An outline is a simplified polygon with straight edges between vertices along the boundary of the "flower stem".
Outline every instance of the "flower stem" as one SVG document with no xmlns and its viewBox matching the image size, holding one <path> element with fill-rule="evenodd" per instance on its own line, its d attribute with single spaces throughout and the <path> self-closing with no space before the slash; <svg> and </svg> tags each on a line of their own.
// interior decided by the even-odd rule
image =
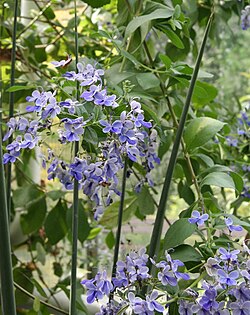
<svg viewBox="0 0 250 315">
<path fill-rule="evenodd" d="M 123 172 L 122 183 L 122 188 L 120 200 L 118 215 L 117 229 L 116 234 L 115 246 L 114 253 L 113 262 L 112 273 L 112 277 L 115 277 L 116 273 L 116 266 L 118 259 L 120 242 L 121 234 L 122 223 L 123 211 L 125 195 L 126 182 L 127 174 L 128 158 L 126 157 L 125 159 Z M 113 295 L 111 292 L 110 297 L 110 302 L 113 298 Z"/>
<path fill-rule="evenodd" d="M 70 302 L 70 315 L 76 315 L 76 297 L 77 277 L 77 253 L 78 231 L 78 206 L 79 200 L 78 191 L 79 187 L 77 179 L 74 179 L 73 198 L 72 221 L 72 251 L 71 274 L 71 279 Z M 75 25 L 75 47 L 76 69 L 76 74 L 78 71 L 77 67 L 78 59 L 78 41 L 77 18 L 77 13 L 76 0 L 74 0 Z M 74 156 L 77 156 L 79 149 L 79 141 L 75 141 Z M 76 90 L 77 88 L 77 101 L 79 98 L 79 85 L 77 80 Z"/>
<path fill-rule="evenodd" d="M 17 28 L 17 24 L 18 4 L 18 0 L 15 0 L 14 9 L 14 16 L 13 27 L 12 40 L 11 61 L 11 66 L 10 83 L 10 87 L 14 85 L 15 83 L 15 71 L 16 51 L 16 44 Z M 11 179 L 12 175 L 11 166 L 12 163 L 8 163 L 7 170 L 7 176 L 6 182 L 7 188 L 7 204 L 8 210 L 10 213 L 11 197 Z M 14 92 L 10 92 L 9 105 L 9 118 L 13 117 L 14 111 Z M 8 143 L 10 144 L 12 141 L 12 136 L 11 136 Z"/>
<path fill-rule="evenodd" d="M 151 238 L 149 249 L 149 256 L 153 258 L 158 255 L 160 244 L 166 205 L 170 186 L 174 169 L 184 128 L 188 112 L 190 105 L 193 92 L 198 73 L 206 43 L 212 19 L 213 13 L 208 22 L 199 53 L 197 59 L 194 70 L 191 80 L 190 85 L 184 106 L 180 120 L 177 130 L 176 135 L 167 170 L 163 187 L 161 195 L 158 209 Z M 152 264 L 150 264 L 149 268 L 152 269 Z"/>
<path fill-rule="evenodd" d="M 68 312 L 57 307 L 40 299 L 39 298 L 40 303 L 51 309 L 53 309 L 53 310 L 58 312 L 62 314 L 69 315 L 69 313 Z M 33 299 L 34 299 L 38 298 L 26 290 L 21 286 L 18 284 L 14 282 L 14 286 L 23 293 Z"/>
</svg>

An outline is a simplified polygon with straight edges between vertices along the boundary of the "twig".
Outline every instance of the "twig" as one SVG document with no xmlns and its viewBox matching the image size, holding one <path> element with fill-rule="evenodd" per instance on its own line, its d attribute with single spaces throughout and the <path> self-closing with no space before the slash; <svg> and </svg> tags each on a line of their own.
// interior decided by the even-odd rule
<svg viewBox="0 0 250 315">
<path fill-rule="evenodd" d="M 57 307 L 51 304 L 39 299 L 40 303 L 56 311 L 61 313 L 62 314 L 69 315 L 69 313 L 68 312 Z M 21 286 L 15 282 L 14 281 L 14 286 L 19 290 L 32 299 L 36 299 L 39 298 L 26 290 Z"/>
</svg>

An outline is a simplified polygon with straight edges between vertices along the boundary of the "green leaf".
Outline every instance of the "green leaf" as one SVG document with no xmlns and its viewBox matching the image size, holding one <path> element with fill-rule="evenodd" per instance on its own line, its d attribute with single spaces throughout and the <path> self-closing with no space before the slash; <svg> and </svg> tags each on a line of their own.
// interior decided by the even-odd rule
<svg viewBox="0 0 250 315">
<path fill-rule="evenodd" d="M 168 133 L 165 135 L 161 136 L 160 142 L 158 148 L 158 157 L 159 157 L 161 161 L 162 159 L 162 158 L 169 149 L 171 144 L 172 144 L 172 133 Z"/>
<path fill-rule="evenodd" d="M 27 209 L 27 213 L 23 214 L 21 214 L 21 216 L 20 220 L 22 229 L 24 234 L 29 234 L 38 230 L 43 224 L 47 209 L 46 200 L 44 196 L 40 198 L 29 204 L 26 209 Z"/>
<path fill-rule="evenodd" d="M 178 312 L 179 307 L 177 303 L 178 302 L 174 302 L 170 304 L 169 309 L 169 314 L 174 315 L 179 315 L 179 310 Z"/>
<path fill-rule="evenodd" d="M 153 198 L 150 193 L 148 188 L 145 186 L 143 186 L 140 193 L 138 195 L 137 201 L 140 213 L 143 215 L 146 215 L 153 214 L 155 210 L 154 202 Z"/>
<path fill-rule="evenodd" d="M 115 243 L 115 239 L 112 229 L 107 235 L 105 239 L 105 242 L 109 249 L 112 249 L 114 247 Z"/>
<path fill-rule="evenodd" d="M 46 252 L 44 248 L 40 242 L 37 242 L 36 245 L 37 256 L 37 260 L 41 262 L 42 265 L 45 265 L 46 259 Z"/>
<path fill-rule="evenodd" d="M 45 298 L 47 298 L 47 295 L 42 287 L 39 283 L 38 281 L 33 278 L 34 279 L 31 279 L 32 282 L 41 296 Z"/>
<path fill-rule="evenodd" d="M 160 125 L 160 121 L 158 116 L 157 115 L 155 111 L 154 111 L 148 106 L 144 104 L 142 104 L 142 108 L 144 111 L 144 115 L 146 120 L 149 121 L 151 119 L 158 125 Z"/>
<path fill-rule="evenodd" d="M 168 37 L 172 43 L 174 45 L 178 48 L 180 49 L 184 49 L 185 47 L 180 37 L 171 29 L 167 27 L 163 27 L 165 28 L 160 28 Z"/>
<path fill-rule="evenodd" d="M 39 189 L 37 185 L 26 185 L 22 187 L 13 191 L 13 200 L 15 207 L 24 207 L 31 202 L 45 195 L 43 191 Z"/>
<path fill-rule="evenodd" d="M 125 38 L 126 38 L 136 31 L 135 30 L 145 23 L 157 19 L 166 19 L 172 16 L 174 12 L 173 9 L 170 8 L 166 6 L 166 8 L 162 9 L 158 9 L 149 14 L 136 17 L 128 24 L 125 33 Z"/>
<path fill-rule="evenodd" d="M 45 229 L 46 235 L 51 245 L 55 245 L 57 243 L 65 236 L 67 232 L 66 215 L 67 210 L 66 210 L 64 205 L 62 204 L 60 200 L 59 200 L 55 207 L 50 211 L 47 217 L 44 225 Z"/>
<path fill-rule="evenodd" d="M 140 86 L 145 90 L 153 88 L 160 86 L 160 82 L 159 80 L 154 74 L 150 73 L 140 73 L 136 75 L 136 78 Z"/>
<path fill-rule="evenodd" d="M 96 146 L 98 145 L 98 137 L 96 132 L 94 128 L 90 127 L 86 127 L 84 131 L 84 140 L 89 143 L 90 143 Z"/>
<path fill-rule="evenodd" d="M 159 54 L 159 56 L 161 60 L 164 64 L 166 67 L 166 69 L 169 69 L 171 67 L 172 61 L 167 55 Z"/>
<path fill-rule="evenodd" d="M 215 165 L 207 169 L 203 172 L 202 171 L 202 175 L 204 174 L 208 174 L 214 172 L 232 172 L 232 169 L 224 165 L 215 164 Z"/>
<path fill-rule="evenodd" d="M 120 201 L 117 201 L 109 206 L 105 211 L 99 223 L 108 229 L 112 229 L 112 228 L 116 227 L 117 223 L 118 215 L 118 208 L 119 210 Z M 137 197 L 133 196 L 128 198 L 124 200 L 123 219 L 123 223 L 129 220 L 135 212 L 137 208 Z"/>
<path fill-rule="evenodd" d="M 53 20 L 55 17 L 55 15 L 51 7 L 48 7 L 43 13 L 44 16 L 49 20 Z"/>
<path fill-rule="evenodd" d="M 63 273 L 63 269 L 61 264 L 57 262 L 53 262 L 53 266 L 54 274 L 59 277 L 61 277 Z"/>
<path fill-rule="evenodd" d="M 199 105 L 205 105 L 205 104 L 210 102 L 213 100 L 214 100 L 218 93 L 218 91 L 214 86 L 209 84 L 205 82 L 197 81 L 194 89 L 194 93 L 192 99 L 192 101 L 198 104 Z"/>
<path fill-rule="evenodd" d="M 187 204 L 192 205 L 195 200 L 195 196 L 192 190 L 188 184 L 185 182 L 184 184 L 181 180 L 178 185 L 178 191 L 180 198 L 183 198 L 186 202 Z"/>
<path fill-rule="evenodd" d="M 105 78 L 110 82 L 114 84 L 118 84 L 123 81 L 127 79 L 128 79 L 136 74 L 135 72 L 122 71 L 122 72 L 119 71 L 122 64 L 118 63 L 116 64 L 115 64 L 105 71 Z"/>
<path fill-rule="evenodd" d="M 58 200 L 63 197 L 65 196 L 65 192 L 61 190 L 52 190 L 54 191 L 50 191 L 47 193 L 47 197 L 48 197 L 54 201 Z"/>
<path fill-rule="evenodd" d="M 167 249 L 175 247 L 183 243 L 187 238 L 193 234 L 196 229 L 196 225 L 195 224 L 191 224 L 189 223 L 187 218 L 181 218 L 173 223 L 169 228 L 165 235 L 164 242 L 164 249 Z"/>
<path fill-rule="evenodd" d="M 141 64 L 133 55 L 126 51 L 122 49 L 120 52 L 121 52 L 121 55 L 131 61 L 134 65 L 139 66 L 137 65 L 141 65 Z"/>
<path fill-rule="evenodd" d="M 112 1 L 110 0 L 83 0 L 83 2 L 87 3 L 89 5 L 94 8 L 99 8 L 105 5 L 110 3 Z"/>
<path fill-rule="evenodd" d="M 171 252 L 171 257 L 174 259 L 178 259 L 185 263 L 185 262 L 194 261 L 198 261 L 198 262 L 202 260 L 202 257 L 198 251 L 192 246 L 186 244 L 182 244 L 175 248 L 173 252 Z"/>
<path fill-rule="evenodd" d="M 177 6 L 176 4 L 174 12 L 173 17 L 177 19 L 180 17 L 181 13 L 181 8 L 178 4 Z"/>
<path fill-rule="evenodd" d="M 214 172 L 209 174 L 202 180 L 201 185 L 201 187 L 205 185 L 211 185 L 219 187 L 227 188 L 236 189 L 234 181 L 231 176 L 226 173 L 220 172 Z"/>
<path fill-rule="evenodd" d="M 230 176 L 231 176 L 234 182 L 235 186 L 236 189 L 238 193 L 241 193 L 243 189 L 244 185 L 244 183 L 243 179 L 239 174 L 234 172 L 230 172 Z"/>
<path fill-rule="evenodd" d="M 20 267 L 18 267 L 14 269 L 13 272 L 14 281 L 21 286 L 27 290 L 28 292 L 33 293 L 33 290 L 34 286 L 31 280 L 29 279 L 32 279 L 32 272 L 26 268 Z M 16 301 L 17 305 L 22 305 L 27 302 L 30 298 L 24 293 L 17 290 L 15 291 Z"/>
<path fill-rule="evenodd" d="M 36 295 L 35 298 L 33 302 L 33 308 L 35 312 L 39 312 L 40 308 L 40 300 Z"/>
<path fill-rule="evenodd" d="M 211 167 L 215 166 L 214 165 L 214 163 L 212 159 L 213 158 L 211 158 L 208 156 L 204 154 L 200 153 L 196 154 L 195 157 L 196 157 L 203 162 L 206 166 Z"/>
<path fill-rule="evenodd" d="M 8 92 L 13 92 L 17 91 L 26 90 L 34 89 L 36 87 L 31 85 L 27 86 L 19 85 L 14 85 L 16 86 L 12 86 L 5 91 Z"/>
<path fill-rule="evenodd" d="M 209 117 L 200 117 L 192 120 L 188 125 L 184 133 L 184 139 L 188 150 L 192 150 L 193 149 L 201 146 L 205 144 L 215 136 L 217 132 L 219 132 L 225 124 L 225 123 L 219 121 L 215 119 L 213 119 Z"/>
<path fill-rule="evenodd" d="M 89 240 L 94 239 L 102 230 L 102 228 L 101 227 L 97 227 L 92 229 L 91 229 L 89 234 L 87 238 Z"/>
</svg>

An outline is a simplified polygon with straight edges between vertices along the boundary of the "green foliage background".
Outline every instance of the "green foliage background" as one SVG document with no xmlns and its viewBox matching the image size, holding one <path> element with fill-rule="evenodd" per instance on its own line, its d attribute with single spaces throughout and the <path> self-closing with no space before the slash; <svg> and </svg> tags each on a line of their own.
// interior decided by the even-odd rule
<svg viewBox="0 0 250 315">
<path fill-rule="evenodd" d="M 135 178 L 129 181 L 125 202 L 124 223 L 135 220 L 153 220 L 163 182 L 162 175 L 165 171 L 176 128 L 175 120 L 179 120 L 192 73 L 195 60 L 205 26 L 212 10 L 215 16 L 210 38 L 192 100 L 192 106 L 184 135 L 185 149 L 180 151 L 175 170 L 169 205 L 166 211 L 166 220 L 171 223 L 180 217 L 166 232 L 162 246 L 163 250 L 175 246 L 175 258 L 188 257 L 187 265 L 198 265 L 207 255 L 205 247 L 196 242 L 194 248 L 184 242 L 194 233 L 187 220 L 194 208 L 199 206 L 199 192 L 202 196 L 204 204 L 215 215 L 228 212 L 250 232 L 246 211 L 248 199 L 241 196 L 243 186 L 241 165 L 249 164 L 249 143 L 243 143 L 236 148 L 229 148 L 225 137 L 235 133 L 238 115 L 249 100 L 249 71 L 250 61 L 248 52 L 250 33 L 240 29 L 240 12 L 248 1 L 191 1 L 179 0 L 137 1 L 133 0 L 101 1 L 78 1 L 79 60 L 95 62 L 106 70 L 105 79 L 110 89 L 122 97 L 141 97 L 146 119 L 152 119 L 159 136 L 159 156 L 162 160 L 161 166 L 154 173 L 155 187 L 144 186 L 140 194 L 134 194 Z M 14 273 L 15 282 L 32 293 L 34 289 L 43 297 L 50 297 L 50 303 L 58 304 L 54 295 L 63 292 L 68 296 L 71 234 L 71 193 L 62 191 L 59 184 L 47 182 L 43 173 L 41 182 L 35 182 L 29 165 L 35 158 L 34 153 L 25 153 L 21 162 L 16 164 L 13 182 L 12 207 L 11 211 Z M 13 13 L 13 1 L 5 1 L 1 8 L 1 99 L 5 122 L 8 115 L 9 92 L 15 92 L 15 113 L 23 112 L 26 97 L 37 87 L 49 89 L 60 85 L 60 75 L 65 69 L 56 70 L 51 66 L 50 61 L 65 59 L 69 53 L 74 60 L 74 18 L 71 1 L 52 1 L 42 4 L 35 0 L 28 21 L 19 17 L 16 58 L 15 87 L 8 90 L 10 79 L 10 59 Z M 94 222 L 90 203 L 82 195 L 79 210 L 79 270 L 91 277 L 100 263 L 106 265 L 115 242 L 114 234 L 117 218 L 119 201 L 115 200 L 108 208 L 99 223 Z M 50 314 L 49 310 L 35 301 L 32 307 L 27 307 L 31 300 L 17 289 L 16 293 L 19 314 Z M 93 153 L 103 135 L 100 129 L 90 127 L 85 134 L 84 149 Z M 78 314 L 89 314 L 80 297 L 82 290 L 79 284 L 78 297 Z M 138 177 L 144 172 L 138 163 L 130 166 Z M 82 115 L 88 117 L 94 110 L 86 107 Z M 125 243 L 132 236 L 132 247 L 136 242 L 136 238 L 128 233 L 129 237 L 124 237 Z M 52 283 L 48 283 L 47 273 L 54 274 Z M 187 155 L 190 159 L 194 174 L 187 165 Z M 181 228 L 184 232 L 176 238 L 177 231 Z M 74 61 L 66 69 L 74 70 Z M 221 226 L 221 222 L 215 220 L 215 228 Z M 194 186 L 194 175 L 197 182 L 198 192 Z M 70 85 L 60 93 L 67 93 Z M 65 152 L 70 159 L 72 152 Z M 55 140 L 52 148 L 58 148 Z M 233 172 L 229 166 L 237 167 Z M 249 175 L 245 179 L 249 184 Z"/>
</svg>

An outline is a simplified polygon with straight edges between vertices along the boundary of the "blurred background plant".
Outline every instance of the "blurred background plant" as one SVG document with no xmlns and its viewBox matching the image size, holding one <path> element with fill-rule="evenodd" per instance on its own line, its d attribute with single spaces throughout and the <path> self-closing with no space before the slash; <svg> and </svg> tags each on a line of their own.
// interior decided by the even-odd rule
<svg viewBox="0 0 250 315">
<path fill-rule="evenodd" d="M 122 241 L 122 248 L 124 252 L 129 248 L 136 248 L 148 241 L 164 178 L 163 174 L 168 161 L 175 131 L 183 106 L 187 89 L 193 70 L 193 66 L 206 24 L 212 9 L 216 13 L 209 42 L 204 54 L 203 62 L 192 100 L 192 108 L 188 117 L 189 128 L 183 138 L 191 146 L 180 152 L 177 160 L 164 227 L 164 232 L 185 208 L 185 216 L 190 216 L 193 208 L 197 206 L 198 194 L 202 194 L 205 206 L 213 212 L 230 212 L 248 221 L 249 189 L 249 69 L 250 63 L 248 52 L 250 32 L 241 30 L 240 13 L 249 1 L 208 1 L 162 0 L 154 1 L 116 0 L 88 1 L 77 2 L 80 59 L 106 69 L 105 80 L 110 90 L 121 96 L 125 93 L 130 97 L 141 97 L 146 118 L 152 121 L 159 135 L 159 147 L 158 154 L 162 161 L 160 166 L 155 169 L 153 175 L 155 186 L 144 185 L 139 195 L 133 192 L 136 181 L 132 178 L 128 180 Z M 11 220 L 11 236 L 13 251 L 14 281 L 28 292 L 38 294 L 43 299 L 67 311 L 69 294 L 70 246 L 72 193 L 61 189 L 60 182 L 47 182 L 46 175 L 39 166 L 39 152 L 28 151 L 23 154 L 20 161 L 15 165 L 12 177 Z M 14 1 L 1 2 L 1 100 L 3 115 L 3 129 L 5 133 L 8 116 L 9 93 L 14 93 L 14 115 L 23 115 L 27 98 L 36 88 L 48 90 L 56 85 L 64 69 L 55 70 L 50 61 L 66 59 L 70 56 L 74 59 L 74 13 L 72 1 L 58 1 L 22 0 L 18 5 L 15 74 L 15 86 L 10 88 L 11 62 L 11 52 L 13 41 L 13 23 Z M 116 225 L 119 201 L 115 201 L 106 211 L 100 222 L 96 223 L 91 213 L 92 204 L 81 195 L 79 210 L 79 262 L 78 277 L 87 276 L 92 279 L 98 265 L 110 265 L 111 250 L 114 246 Z M 17 289 L 16 294 L 18 314 L 50 314 L 51 310 L 34 299 L 33 308 L 28 306 L 31 300 L 28 294 Z M 79 314 L 88 314 L 88 310 L 81 299 L 82 289 L 79 283 L 77 306 Z M 93 147 L 98 139 L 98 133 L 86 135 L 85 142 Z M 133 170 L 135 176 L 139 176 L 142 168 L 134 163 Z M 207 130 L 198 132 L 198 124 L 207 124 Z M 68 71 L 74 69 L 74 61 L 66 67 Z M 56 137 L 51 147 L 56 150 L 58 145 Z M 188 166 L 188 158 L 191 162 L 194 175 Z M 219 120 L 228 125 L 217 124 Z M 198 134 L 192 134 L 192 127 Z"/>
</svg>

